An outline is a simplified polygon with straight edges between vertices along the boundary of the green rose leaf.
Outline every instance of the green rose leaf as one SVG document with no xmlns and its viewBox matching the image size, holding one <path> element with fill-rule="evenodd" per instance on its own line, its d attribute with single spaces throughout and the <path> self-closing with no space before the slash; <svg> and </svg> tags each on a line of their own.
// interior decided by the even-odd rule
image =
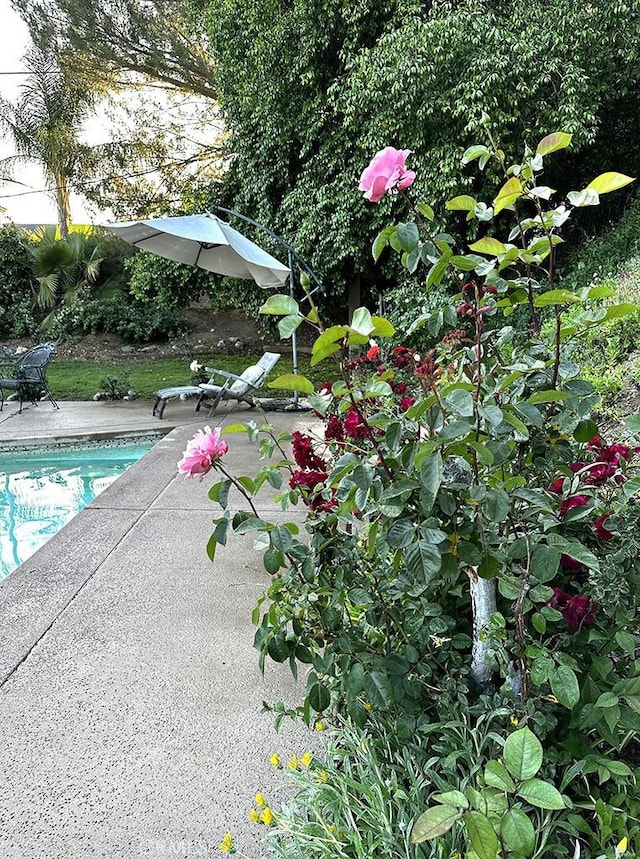
<svg viewBox="0 0 640 859">
<path fill-rule="evenodd" d="M 507 792 L 514 792 L 516 788 L 515 784 L 505 767 L 500 761 L 494 760 L 490 760 L 485 767 L 484 780 L 487 785 Z"/>
<path fill-rule="evenodd" d="M 281 315 L 285 316 L 290 315 L 299 315 L 299 307 L 297 302 L 291 296 L 284 294 L 278 294 L 271 296 L 260 308 L 258 313 L 262 314 Z"/>
<path fill-rule="evenodd" d="M 535 848 L 535 831 L 532 823 L 521 808 L 513 808 L 506 812 L 500 823 L 500 832 L 503 843 L 509 851 L 525 857 L 531 856 Z"/>
<path fill-rule="evenodd" d="M 372 245 L 372 253 L 374 261 L 377 261 L 383 251 L 389 243 L 396 230 L 395 226 L 391 225 L 384 228 L 377 236 Z"/>
<path fill-rule="evenodd" d="M 531 730 L 525 727 L 514 732 L 506 739 L 504 747 L 504 762 L 511 775 L 517 779 L 529 779 L 536 774 L 542 765 L 543 751 L 542 745 L 538 739 Z"/>
<path fill-rule="evenodd" d="M 574 671 L 569 667 L 565 665 L 559 665 L 550 678 L 551 689 L 558 702 L 566 708 L 571 709 L 578 703 L 580 696 L 579 686 L 577 677 Z"/>
<path fill-rule="evenodd" d="M 427 840 L 438 837 L 449 831 L 455 822 L 461 818 L 462 814 L 456 807 L 448 805 L 440 805 L 429 809 L 419 817 L 414 826 L 411 835 L 411 839 L 412 843 L 421 843 Z"/>
<path fill-rule="evenodd" d="M 419 233 L 417 225 L 413 222 L 408 222 L 406 223 L 399 223 L 397 227 L 397 233 L 398 241 L 402 249 L 408 251 L 412 250 L 418 243 L 419 239 Z"/>
<path fill-rule="evenodd" d="M 303 321 L 303 317 L 299 315 L 287 315 L 278 322 L 278 329 L 282 339 L 288 339 Z"/>
<path fill-rule="evenodd" d="M 463 211 L 474 212 L 477 202 L 474 198 L 468 195 L 459 195 L 445 203 L 445 209 L 452 211 Z"/>
<path fill-rule="evenodd" d="M 498 838 L 491 822 L 485 815 L 477 811 L 471 811 L 464 814 L 464 819 L 471 842 L 472 847 L 479 859 L 496 859 L 498 851 Z"/>
<path fill-rule="evenodd" d="M 507 252 L 507 247 L 500 241 L 492 237 L 485 237 L 468 246 L 470 250 L 480 253 L 495 256 L 503 254 Z"/>
<path fill-rule="evenodd" d="M 555 132 L 545 136 L 538 144 L 536 150 L 536 154 L 543 156 L 545 156 L 555 151 L 568 147 L 572 139 L 572 135 L 564 132 Z"/>
<path fill-rule="evenodd" d="M 314 385 L 310 380 L 303 376 L 298 374 L 283 374 L 268 384 L 268 388 L 277 388 L 292 391 L 296 391 L 300 393 L 310 394 L 314 392 Z"/>
<path fill-rule="evenodd" d="M 434 794 L 432 798 L 435 802 L 446 805 L 453 806 L 460 808 L 466 809 L 470 806 L 468 800 L 462 792 L 458 790 L 453 790 L 442 793 Z"/>
<path fill-rule="evenodd" d="M 609 193 L 624 187 L 634 181 L 634 178 L 615 172 L 605 172 L 590 182 L 587 188 L 595 191 L 599 194 Z"/>
<path fill-rule="evenodd" d="M 542 809 L 551 810 L 559 810 L 565 808 L 565 802 L 558 790 L 551 784 L 540 779 L 534 778 L 523 781 L 517 792 L 518 796 L 525 800 L 530 804 Z"/>
</svg>

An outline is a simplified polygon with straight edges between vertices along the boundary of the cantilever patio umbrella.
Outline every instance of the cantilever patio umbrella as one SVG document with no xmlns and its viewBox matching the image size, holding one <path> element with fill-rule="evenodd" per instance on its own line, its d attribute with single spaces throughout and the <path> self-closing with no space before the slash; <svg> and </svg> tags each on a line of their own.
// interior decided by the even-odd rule
<svg viewBox="0 0 640 859">
<path fill-rule="evenodd" d="M 293 258 L 298 259 L 309 273 L 317 280 L 311 271 L 283 239 L 255 221 L 232 210 L 216 207 L 221 211 L 237 216 L 267 233 L 288 249 L 289 267 L 283 264 L 211 212 L 187 216 L 104 224 L 104 228 L 136 247 L 166 258 L 227 276 L 253 280 L 263 289 L 282 287 L 288 280 L 291 296 L 294 291 Z M 298 374 L 298 361 L 295 331 L 291 337 L 292 347 L 293 373 Z M 296 390 L 293 400 L 294 409 L 298 407 L 298 394 Z"/>
<path fill-rule="evenodd" d="M 262 288 L 275 288 L 285 285 L 290 275 L 290 269 L 211 212 L 193 215 L 107 224 L 103 227 L 136 247 L 163 257 L 223 275 L 253 280 Z"/>
</svg>

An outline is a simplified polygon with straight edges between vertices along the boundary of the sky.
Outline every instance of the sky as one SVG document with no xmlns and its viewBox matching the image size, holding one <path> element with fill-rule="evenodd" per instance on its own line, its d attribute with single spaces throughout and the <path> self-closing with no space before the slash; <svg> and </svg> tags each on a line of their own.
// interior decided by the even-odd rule
<svg viewBox="0 0 640 859">
<path fill-rule="evenodd" d="M 42 173 L 36 165 L 22 163 L 16 170 L 17 177 L 22 184 L 0 183 L 0 203 L 7 211 L 0 214 L 0 222 L 11 220 L 17 223 L 55 223 L 57 219 L 55 205 L 50 197 L 44 192 L 45 183 Z M 30 46 L 28 30 L 17 13 L 12 9 L 10 0 L 0 0 L 0 91 L 4 98 L 14 101 L 24 80 L 24 74 L 14 74 L 24 71 L 22 58 Z M 72 194 L 71 205 L 72 221 L 78 224 L 99 223 L 105 220 L 90 214 L 81 198 Z M 0 137 L 0 159 L 15 154 L 9 139 Z"/>
</svg>

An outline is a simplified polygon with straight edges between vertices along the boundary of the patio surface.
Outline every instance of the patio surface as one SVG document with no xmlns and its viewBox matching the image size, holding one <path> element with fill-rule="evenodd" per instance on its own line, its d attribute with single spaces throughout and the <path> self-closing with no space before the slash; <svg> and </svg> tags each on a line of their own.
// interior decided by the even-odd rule
<svg viewBox="0 0 640 859">
<path fill-rule="evenodd" d="M 0 858 L 5 859 L 164 859 L 202 859 L 219 855 L 217 847 L 225 830 L 231 830 L 240 851 L 253 858 L 268 855 L 259 838 L 265 829 L 249 822 L 246 814 L 257 790 L 272 800 L 281 792 L 282 776 L 268 761 L 275 750 L 285 759 L 318 743 L 320 736 L 287 721 L 276 735 L 270 714 L 261 713 L 262 702 L 281 697 L 290 705 L 300 699 L 287 668 L 269 665 L 263 678 L 258 669 L 250 613 L 267 580 L 251 538 L 232 536 L 211 565 L 204 551 L 216 508 L 207 498 L 211 475 L 202 482 L 177 476 L 176 466 L 188 438 L 203 424 L 265 419 L 285 430 L 314 423 L 307 413 L 258 413 L 241 406 L 232 412 L 220 409 L 212 420 L 194 412 L 194 401 L 168 403 L 163 422 L 151 417 L 151 402 L 61 403 L 58 412 L 45 402 L 17 414 L 17 406 L 9 402 L 0 415 L 0 443 L 170 429 L 160 443 L 0 585 Z M 242 475 L 258 467 L 257 451 L 244 434 L 230 436 L 226 464 L 231 471 Z M 283 513 L 265 497 L 260 507 L 264 517 L 283 522 Z"/>
</svg>

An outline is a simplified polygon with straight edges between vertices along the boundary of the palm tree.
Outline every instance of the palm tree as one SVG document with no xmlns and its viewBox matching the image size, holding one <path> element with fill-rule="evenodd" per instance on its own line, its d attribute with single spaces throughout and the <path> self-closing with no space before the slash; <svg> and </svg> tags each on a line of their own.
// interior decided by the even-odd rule
<svg viewBox="0 0 640 859">
<path fill-rule="evenodd" d="M 93 94 L 61 69 L 53 55 L 35 47 L 24 56 L 28 77 L 15 104 L 0 96 L 0 128 L 12 138 L 17 154 L 6 161 L 18 162 L 31 161 L 39 163 L 43 169 L 49 191 L 55 199 L 61 236 L 67 239 L 70 220 L 69 190 L 80 149 L 79 137 L 80 127 L 93 105 Z"/>
</svg>

